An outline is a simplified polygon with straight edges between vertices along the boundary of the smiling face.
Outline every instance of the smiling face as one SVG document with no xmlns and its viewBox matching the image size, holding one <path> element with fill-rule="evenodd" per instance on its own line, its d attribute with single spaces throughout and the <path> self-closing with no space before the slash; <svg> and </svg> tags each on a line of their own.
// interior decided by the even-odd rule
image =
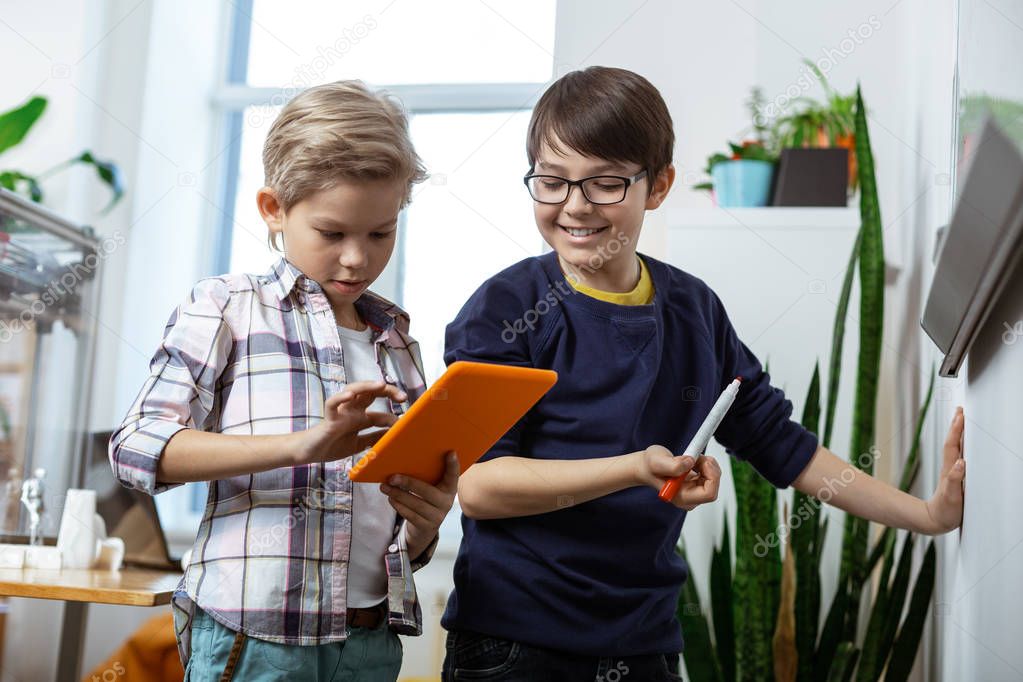
<svg viewBox="0 0 1023 682">
<path fill-rule="evenodd" d="M 557 253 L 565 274 L 577 276 L 580 283 L 605 291 L 629 291 L 636 285 L 638 276 L 635 254 L 645 212 L 659 207 L 673 182 L 674 168 L 669 166 L 654 178 L 651 192 L 651 178 L 644 177 L 630 185 L 622 202 L 604 205 L 589 203 L 578 186 L 573 187 L 567 201 L 557 205 L 534 202 L 534 217 L 544 239 Z M 601 175 L 634 176 L 644 170 L 639 163 L 609 161 L 584 155 L 556 141 L 562 151 L 556 151 L 546 144 L 541 145 L 533 173 L 559 176 L 571 180 Z"/>
<path fill-rule="evenodd" d="M 338 322 L 347 327 L 363 328 L 353 305 L 386 267 L 395 245 L 398 218 L 407 186 L 407 182 L 384 179 L 363 181 L 342 180 L 329 189 L 320 191 L 296 203 L 286 212 L 282 211 L 272 189 L 264 187 L 257 194 L 257 202 L 260 212 L 271 231 L 283 235 L 286 259 L 307 276 L 320 284 L 333 308 Z"/>
</svg>

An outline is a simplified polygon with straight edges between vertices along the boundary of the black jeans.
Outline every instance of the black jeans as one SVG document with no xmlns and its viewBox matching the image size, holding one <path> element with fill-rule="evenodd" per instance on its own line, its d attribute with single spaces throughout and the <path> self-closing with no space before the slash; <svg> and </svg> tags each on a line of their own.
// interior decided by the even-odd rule
<svg viewBox="0 0 1023 682">
<path fill-rule="evenodd" d="M 659 654 L 619 657 L 601 657 L 577 655 L 466 631 L 453 631 L 448 633 L 442 679 L 446 682 L 469 680 L 493 680 L 508 682 L 679 682 L 679 654 Z"/>
</svg>

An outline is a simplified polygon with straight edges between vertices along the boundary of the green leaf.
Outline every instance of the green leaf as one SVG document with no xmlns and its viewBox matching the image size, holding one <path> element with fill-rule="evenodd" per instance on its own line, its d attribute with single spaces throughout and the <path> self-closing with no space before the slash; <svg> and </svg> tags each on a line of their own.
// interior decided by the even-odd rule
<svg viewBox="0 0 1023 682">
<path fill-rule="evenodd" d="M 708 165 L 706 170 L 708 174 L 712 171 L 714 166 L 722 162 L 731 160 L 730 156 L 720 153 L 715 153 L 708 158 Z"/>
<path fill-rule="evenodd" d="M 37 96 L 32 98 L 24 104 L 0 115 L 0 154 L 13 147 L 21 142 L 46 109 L 47 103 L 46 98 Z"/>
<path fill-rule="evenodd" d="M 919 448 L 923 426 L 932 400 L 935 374 L 933 368 L 927 393 L 923 404 L 918 414 L 915 432 L 910 451 L 902 471 L 900 486 L 900 490 L 907 492 L 912 485 L 918 470 Z M 864 567 L 863 574 L 868 575 L 873 571 L 879 559 L 887 550 L 888 545 L 894 541 L 894 529 L 886 528 L 872 550 Z"/>
<path fill-rule="evenodd" d="M 838 302 L 838 306 L 833 326 L 832 343 L 829 365 L 829 373 L 828 392 L 824 435 L 822 445 L 829 447 L 833 428 L 840 382 L 841 364 L 845 333 L 845 327 L 851 290 L 857 263 L 861 236 L 858 232 L 851 252 Z"/>
<path fill-rule="evenodd" d="M 849 595 L 848 586 L 843 584 L 839 584 L 836 591 L 822 630 L 814 662 L 813 678 L 814 682 L 825 682 L 829 677 L 829 671 L 833 670 L 835 661 L 841 642 L 842 632 L 848 608 Z"/>
<path fill-rule="evenodd" d="M 892 528 L 885 528 L 864 565 L 863 575 L 868 575 L 873 571 L 881 557 L 886 557 L 890 546 L 894 541 L 894 536 L 895 530 Z"/>
<path fill-rule="evenodd" d="M 87 165 L 94 168 L 99 179 L 110 188 L 112 195 L 111 199 L 101 212 L 106 213 L 121 200 L 124 194 L 124 187 L 123 178 L 119 168 L 113 162 L 97 159 L 90 151 L 86 151 L 68 162 L 68 164 L 78 163 Z"/>
<path fill-rule="evenodd" d="M 818 500 L 797 490 L 793 496 L 793 519 L 798 519 L 798 525 L 793 521 L 791 533 L 791 543 L 795 559 L 797 592 L 795 598 L 796 644 L 798 659 L 797 681 L 804 682 L 812 678 L 814 648 L 817 640 L 820 605 L 820 595 L 819 546 L 822 538 L 818 520 L 820 505 Z M 820 408 L 820 380 L 819 363 L 815 363 L 814 371 L 804 407 L 801 423 L 808 431 L 817 432 L 819 428 Z"/>
<path fill-rule="evenodd" d="M 923 427 L 932 397 L 934 385 L 935 374 L 933 366 L 928 389 L 924 403 L 919 412 L 910 452 L 904 465 L 899 488 L 907 493 L 914 481 L 919 469 L 919 449 Z"/>
<path fill-rule="evenodd" d="M 32 201 L 41 202 L 43 197 L 43 191 L 36 178 L 17 171 L 0 172 L 0 187 L 29 197 Z"/>
<path fill-rule="evenodd" d="M 700 603 L 700 599 L 691 575 L 682 585 L 677 604 L 677 618 L 681 626 L 685 640 L 683 655 L 691 682 L 722 682 L 721 672 L 710 635 L 710 629 Z M 684 548 L 679 547 L 677 551 L 684 561 L 689 564 Z"/>
<path fill-rule="evenodd" d="M 871 609 L 871 617 L 866 627 L 859 664 L 859 669 L 856 673 L 856 682 L 875 682 L 880 676 L 892 642 L 887 636 L 888 626 L 892 611 L 895 607 L 895 600 L 898 599 L 898 612 L 894 618 L 897 625 L 905 595 L 905 584 L 901 588 L 901 597 L 898 596 L 900 579 L 907 583 L 909 579 L 909 564 L 905 558 L 911 554 L 905 551 L 905 544 L 902 548 L 902 554 L 892 587 L 888 587 L 894 562 L 894 535 L 887 545 L 885 551 L 885 564 L 881 572 L 877 596 Z M 910 541 L 910 536 L 906 536 L 906 542 Z"/>
<path fill-rule="evenodd" d="M 831 663 L 830 670 L 827 678 L 827 682 L 848 682 L 851 678 L 859 655 L 859 651 L 851 641 L 843 641 L 838 648 L 834 659 Z"/>
<path fill-rule="evenodd" d="M 861 221 L 859 265 L 860 293 L 860 339 L 853 421 L 853 433 L 849 457 L 854 464 L 870 475 L 873 471 L 873 456 L 868 456 L 874 444 L 878 381 L 880 366 L 884 297 L 884 267 L 883 237 L 873 158 L 861 92 L 858 86 L 855 139 L 861 195 Z M 850 514 L 846 518 L 839 584 L 855 584 L 862 582 L 862 571 L 866 553 L 868 522 Z M 850 592 L 844 639 L 853 640 L 857 629 L 861 589 Z"/>
<path fill-rule="evenodd" d="M 737 680 L 754 682 L 771 678 L 774 668 L 772 642 L 780 600 L 781 576 L 780 538 L 778 532 L 777 493 L 773 485 L 763 478 L 746 462 L 730 457 L 730 462 L 736 489 L 736 547 L 734 611 L 737 669 Z"/>
<path fill-rule="evenodd" d="M 930 540 L 914 586 L 908 610 L 893 646 L 889 664 L 885 674 L 885 682 L 905 682 L 910 675 L 916 656 L 932 596 L 935 578 L 935 543 Z"/>
<path fill-rule="evenodd" d="M 876 653 L 875 667 L 876 675 L 875 680 L 879 677 L 891 650 L 904 607 L 909 586 L 912 564 L 912 553 L 914 542 L 914 534 L 908 533 L 903 543 L 899 562 L 889 594 L 888 601 L 888 612 L 884 620 L 880 639 Z"/>
<path fill-rule="evenodd" d="M 711 562 L 710 585 L 711 610 L 713 622 L 717 657 L 724 682 L 734 682 L 736 676 L 735 653 L 735 635 L 733 611 L 733 597 L 731 555 L 731 546 L 727 514 L 724 513 L 724 527 L 722 545 L 713 552 Z"/>
</svg>

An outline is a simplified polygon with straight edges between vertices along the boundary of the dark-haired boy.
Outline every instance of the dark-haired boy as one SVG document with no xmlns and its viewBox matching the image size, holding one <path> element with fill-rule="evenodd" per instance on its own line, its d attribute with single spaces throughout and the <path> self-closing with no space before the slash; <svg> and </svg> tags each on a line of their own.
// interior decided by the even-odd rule
<svg viewBox="0 0 1023 682">
<path fill-rule="evenodd" d="M 674 180 L 672 121 L 662 97 L 646 79 L 627 70 L 595 67 L 561 77 L 539 100 L 529 129 L 527 186 L 533 199 L 537 226 L 554 252 L 520 262 L 489 279 L 473 295 L 447 329 L 445 361 L 472 360 L 554 369 L 560 374 L 556 386 L 459 481 L 459 496 L 463 511 L 463 538 L 454 570 L 455 587 L 442 622 L 449 631 L 444 679 L 545 680 L 677 680 L 682 637 L 674 609 L 687 569 L 674 550 L 687 510 L 716 499 L 721 469 L 711 457 L 673 457 L 688 443 L 720 392 L 736 376 L 744 377 L 740 392 L 715 437 L 778 488 L 792 486 L 813 496 L 831 487 L 830 503 L 851 513 L 888 525 L 934 535 L 960 526 L 962 514 L 961 410 L 950 427 L 939 490 L 925 502 L 857 470 L 820 445 L 816 436 L 790 420 L 792 406 L 737 335 L 717 295 L 697 277 L 635 251 L 645 212 L 660 206 Z M 661 503 L 656 493 L 668 477 L 688 477 L 672 504 Z"/>
</svg>

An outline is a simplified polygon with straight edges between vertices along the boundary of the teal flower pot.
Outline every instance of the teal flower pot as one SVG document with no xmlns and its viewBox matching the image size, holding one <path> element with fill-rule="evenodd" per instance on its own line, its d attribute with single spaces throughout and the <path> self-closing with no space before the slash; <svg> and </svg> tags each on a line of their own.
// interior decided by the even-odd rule
<svg viewBox="0 0 1023 682">
<path fill-rule="evenodd" d="M 753 207 L 767 206 L 770 198 L 770 190 L 775 165 L 768 161 L 740 159 L 718 162 L 712 169 L 713 186 L 717 205 L 724 208 Z"/>
</svg>

